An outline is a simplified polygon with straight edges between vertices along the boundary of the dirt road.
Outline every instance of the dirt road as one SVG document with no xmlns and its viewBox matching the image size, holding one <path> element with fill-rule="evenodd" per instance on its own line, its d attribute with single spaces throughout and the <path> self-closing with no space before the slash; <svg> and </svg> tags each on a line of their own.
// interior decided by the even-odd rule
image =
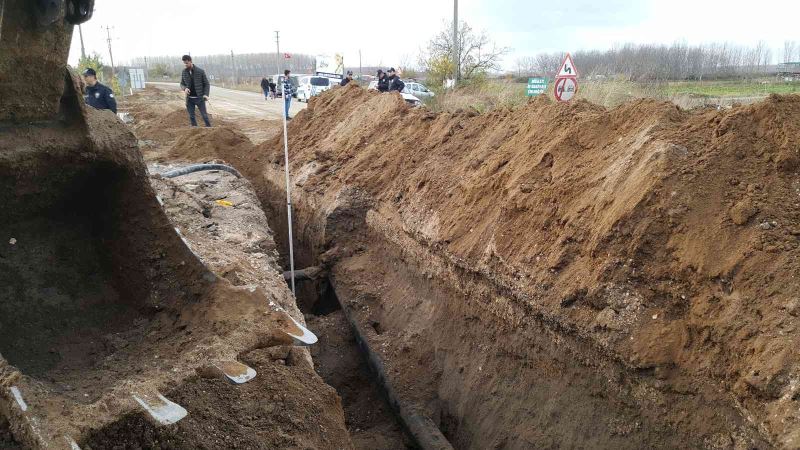
<svg viewBox="0 0 800 450">
<path fill-rule="evenodd" d="M 209 102 L 209 111 L 224 116 L 229 119 L 248 118 L 280 119 L 283 108 L 283 103 L 282 99 L 266 100 L 259 93 L 235 90 L 212 86 Z M 178 83 L 148 82 L 149 85 L 168 91 L 180 91 Z M 293 98 L 290 111 L 292 117 L 307 106 Z"/>
</svg>

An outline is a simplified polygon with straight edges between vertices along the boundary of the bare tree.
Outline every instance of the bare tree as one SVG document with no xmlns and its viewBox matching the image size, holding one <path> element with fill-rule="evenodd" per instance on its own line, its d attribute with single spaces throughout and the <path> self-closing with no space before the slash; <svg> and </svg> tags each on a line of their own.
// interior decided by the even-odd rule
<svg viewBox="0 0 800 450">
<path fill-rule="evenodd" d="M 504 55 L 508 53 L 509 49 L 505 47 L 498 47 L 485 32 L 475 33 L 467 23 L 461 21 L 458 32 L 458 59 L 460 63 L 461 77 L 467 79 L 481 73 L 500 70 L 500 64 Z M 450 57 L 453 53 L 452 21 L 444 26 L 442 30 L 433 37 L 428 44 L 427 52 L 423 54 L 421 63 L 430 71 L 431 67 L 441 62 L 443 58 Z"/>
<path fill-rule="evenodd" d="M 784 42 L 783 58 L 783 62 L 786 63 L 793 62 L 795 59 L 795 53 L 798 49 L 798 45 L 797 41 L 790 41 L 788 40 Z M 800 59 L 800 57 L 797 58 Z"/>
<path fill-rule="evenodd" d="M 634 81 L 699 80 L 714 78 L 762 76 L 773 61 L 773 54 L 766 42 L 761 41 L 751 48 L 727 43 L 715 43 L 698 46 L 690 46 L 685 42 L 677 42 L 670 45 L 636 44 L 625 44 L 606 51 L 578 51 L 571 54 L 582 74 L 588 76 L 592 75 L 621 77 Z M 544 75 L 552 75 L 563 58 L 563 53 L 543 53 L 535 56 L 534 72 Z M 794 41 L 787 41 L 784 46 L 784 60 L 790 60 L 800 50 L 800 46 Z M 517 61 L 529 61 L 526 56 Z"/>
</svg>

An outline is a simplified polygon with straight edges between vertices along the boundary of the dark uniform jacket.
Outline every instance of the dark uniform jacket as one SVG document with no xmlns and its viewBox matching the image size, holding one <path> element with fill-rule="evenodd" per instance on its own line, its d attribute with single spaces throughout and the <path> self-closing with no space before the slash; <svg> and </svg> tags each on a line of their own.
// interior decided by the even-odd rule
<svg viewBox="0 0 800 450">
<path fill-rule="evenodd" d="M 389 90 L 389 81 L 387 77 L 382 77 L 384 78 L 379 78 L 377 81 L 377 90 L 380 92 L 388 92 Z"/>
<path fill-rule="evenodd" d="M 405 85 L 399 77 L 395 75 L 388 78 L 389 87 L 389 91 L 396 91 L 400 92 L 404 89 Z"/>
<path fill-rule="evenodd" d="M 180 86 L 182 90 L 188 88 L 190 89 L 189 97 L 195 97 L 208 96 L 210 93 L 210 84 L 208 79 L 204 70 L 195 65 L 192 69 L 185 68 L 182 73 Z"/>
<path fill-rule="evenodd" d="M 106 109 L 110 110 L 116 114 L 117 112 L 117 104 L 112 90 L 101 83 L 97 82 L 94 86 L 86 86 L 85 93 L 85 103 L 97 109 Z"/>
</svg>

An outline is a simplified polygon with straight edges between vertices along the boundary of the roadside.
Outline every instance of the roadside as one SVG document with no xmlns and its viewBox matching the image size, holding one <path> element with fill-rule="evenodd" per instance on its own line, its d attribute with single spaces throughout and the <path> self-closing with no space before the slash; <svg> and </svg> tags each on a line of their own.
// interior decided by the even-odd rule
<svg viewBox="0 0 800 450">
<path fill-rule="evenodd" d="M 282 99 L 275 99 L 265 100 L 264 96 L 258 93 L 224 88 L 213 86 L 208 104 L 209 112 L 218 114 L 230 119 L 252 119 L 256 117 L 262 117 L 266 119 L 280 119 L 284 104 Z M 183 105 L 183 99 L 178 83 L 158 82 L 148 82 L 147 85 L 178 94 L 177 98 Z M 294 116 L 300 111 L 305 109 L 306 105 L 293 99 L 290 109 L 290 116 Z"/>
</svg>

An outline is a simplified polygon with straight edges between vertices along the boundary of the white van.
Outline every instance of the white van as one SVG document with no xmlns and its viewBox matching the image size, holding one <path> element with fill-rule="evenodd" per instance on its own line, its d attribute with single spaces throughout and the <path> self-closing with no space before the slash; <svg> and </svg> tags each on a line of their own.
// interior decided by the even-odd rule
<svg viewBox="0 0 800 450">
<path fill-rule="evenodd" d="M 318 95 L 334 86 L 340 82 L 340 80 L 329 78 L 322 76 L 302 76 L 298 79 L 297 96 L 298 101 L 307 101 L 312 97 Z"/>
</svg>

